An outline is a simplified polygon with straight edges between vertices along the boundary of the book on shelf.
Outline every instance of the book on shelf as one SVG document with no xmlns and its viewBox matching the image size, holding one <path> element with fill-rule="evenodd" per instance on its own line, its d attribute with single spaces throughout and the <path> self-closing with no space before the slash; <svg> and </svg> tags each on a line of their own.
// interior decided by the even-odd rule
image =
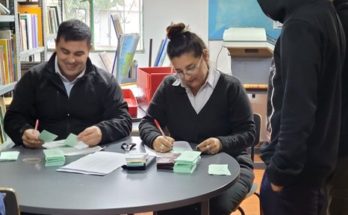
<svg viewBox="0 0 348 215">
<path fill-rule="evenodd" d="M 114 28 L 116 35 L 117 38 L 119 39 L 122 34 L 124 33 L 122 28 L 121 21 L 121 17 L 120 19 L 119 15 L 115 14 L 111 14 L 111 17 Z"/>
<path fill-rule="evenodd" d="M 99 53 L 99 55 L 103 64 L 104 64 L 105 70 L 110 73 L 112 72 L 113 63 L 111 58 L 110 57 L 107 52 L 104 51 L 104 52 Z"/>
<path fill-rule="evenodd" d="M 58 28 L 61 22 L 61 17 L 59 12 L 58 6 L 53 5 L 51 6 L 47 6 L 47 16 L 48 22 L 47 20 L 48 31 L 50 35 L 56 35 L 58 31 Z"/>
<path fill-rule="evenodd" d="M 167 37 L 166 38 L 162 40 L 160 45 L 159 48 L 157 55 L 155 59 L 154 66 L 162 66 L 166 57 L 167 53 L 167 49 L 168 43 L 169 41 Z"/>
<path fill-rule="evenodd" d="M 24 51 L 26 50 L 30 50 L 34 48 L 38 48 L 40 43 L 39 40 L 38 22 L 38 18 L 36 14 L 28 14 L 24 13 L 26 14 L 21 14 L 19 15 L 20 19 L 20 30 L 22 41 L 21 45 L 24 45 L 20 48 Z"/>
<path fill-rule="evenodd" d="M 9 8 L 9 1 L 11 0 L 0 0 L 0 3 L 7 8 Z"/>
<path fill-rule="evenodd" d="M 134 73 L 132 69 L 135 66 L 133 61 L 135 52 L 137 47 L 140 36 L 136 33 L 132 33 L 128 34 L 122 34 L 120 37 L 117 47 L 113 64 L 112 74 L 116 77 L 116 80 L 120 83 L 124 83 L 135 82 L 136 78 L 131 76 L 135 74 Z"/>
<path fill-rule="evenodd" d="M 6 143 L 7 137 L 4 130 L 4 118 L 6 110 L 6 107 L 4 97 L 1 96 L 0 99 L 0 144 L 4 143 L 5 141 Z"/>
<path fill-rule="evenodd" d="M 9 15 L 10 14 L 10 10 L 6 7 L 8 6 L 6 6 L 0 2 L 0 15 Z"/>
<path fill-rule="evenodd" d="M 14 55 L 13 40 L 11 39 L 0 39 L 0 47 L 2 47 L 2 53 L 4 54 L 0 54 L 3 58 L 2 62 L 4 63 L 4 71 L 2 72 L 3 76 L 2 74 L 3 79 L 1 84 L 8 84 L 14 81 L 15 81 L 14 68 L 14 59 L 13 61 Z"/>
<path fill-rule="evenodd" d="M 43 38 L 43 27 L 42 13 L 42 9 L 39 5 L 35 4 L 19 4 L 18 7 L 18 12 L 21 14 L 31 14 L 32 16 L 29 21 L 33 20 L 34 24 L 35 23 L 37 24 L 32 25 L 30 21 L 30 23 L 31 24 L 27 24 L 27 31 L 30 26 L 30 27 L 35 29 L 31 31 L 36 31 L 34 32 L 36 35 L 35 42 L 39 44 L 36 46 L 42 46 L 44 45 Z"/>
</svg>

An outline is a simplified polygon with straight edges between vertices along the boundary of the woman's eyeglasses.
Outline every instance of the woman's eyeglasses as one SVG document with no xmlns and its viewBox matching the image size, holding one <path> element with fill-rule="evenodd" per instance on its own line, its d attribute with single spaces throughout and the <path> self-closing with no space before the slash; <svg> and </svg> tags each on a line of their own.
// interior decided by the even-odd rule
<svg viewBox="0 0 348 215">
<path fill-rule="evenodd" d="M 184 78 L 185 75 L 190 76 L 194 75 L 196 73 L 200 66 L 203 58 L 201 55 L 199 62 L 196 64 L 191 65 L 190 68 L 188 68 L 184 70 L 178 70 L 174 69 L 174 70 L 178 76 L 180 78 Z"/>
</svg>

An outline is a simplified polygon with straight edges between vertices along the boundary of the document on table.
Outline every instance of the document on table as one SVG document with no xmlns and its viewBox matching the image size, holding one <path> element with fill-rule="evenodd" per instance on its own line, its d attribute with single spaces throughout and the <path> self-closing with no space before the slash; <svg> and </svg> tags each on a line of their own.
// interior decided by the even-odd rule
<svg viewBox="0 0 348 215">
<path fill-rule="evenodd" d="M 63 152 L 65 156 L 83 155 L 99 151 L 101 151 L 103 148 L 99 146 L 89 147 L 84 143 L 82 141 L 78 141 L 74 147 L 73 147 L 66 145 L 66 140 L 59 140 L 57 141 L 53 141 L 44 143 L 43 146 L 44 147 L 48 149 L 57 148 L 61 149 Z"/>
<path fill-rule="evenodd" d="M 57 171 L 68 172 L 97 175 L 103 176 L 108 174 L 125 164 L 125 155 L 120 153 L 110 152 L 106 152 L 102 151 L 87 155 L 73 162 L 58 169 L 57 170 Z"/>
<path fill-rule="evenodd" d="M 145 149 L 146 153 L 147 153 L 152 156 L 159 157 L 165 157 L 169 156 L 167 154 L 169 153 L 171 155 L 173 153 L 181 153 L 185 151 L 193 151 L 190 145 L 187 141 L 174 141 L 173 148 L 171 151 L 166 153 L 163 153 L 157 152 L 149 147 L 145 145 Z"/>
</svg>

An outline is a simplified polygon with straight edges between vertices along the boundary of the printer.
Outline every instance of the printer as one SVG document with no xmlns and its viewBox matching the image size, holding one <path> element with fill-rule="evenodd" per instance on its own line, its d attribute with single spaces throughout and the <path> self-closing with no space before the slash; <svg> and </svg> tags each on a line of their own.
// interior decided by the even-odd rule
<svg viewBox="0 0 348 215">
<path fill-rule="evenodd" d="M 238 78 L 246 89 L 254 113 L 257 113 L 261 115 L 261 124 L 260 141 L 263 142 L 268 140 L 267 131 L 266 132 L 267 116 L 266 112 L 267 106 L 267 92 L 268 82 L 274 47 L 274 45 L 268 42 L 266 32 L 264 28 L 247 28 L 231 27 L 233 28 L 226 29 L 223 34 L 223 47 L 228 49 L 231 59 L 232 75 Z"/>
</svg>

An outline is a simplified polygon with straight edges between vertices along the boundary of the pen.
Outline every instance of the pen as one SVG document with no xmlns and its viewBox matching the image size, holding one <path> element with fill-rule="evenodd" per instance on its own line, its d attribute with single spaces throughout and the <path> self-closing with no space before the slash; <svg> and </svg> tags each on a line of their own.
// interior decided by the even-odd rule
<svg viewBox="0 0 348 215">
<path fill-rule="evenodd" d="M 156 126 L 160 131 L 162 136 L 166 136 L 165 135 L 159 123 L 155 118 L 154 121 L 154 122 Z"/>
<path fill-rule="evenodd" d="M 38 130 L 39 122 L 38 118 L 37 120 L 36 118 L 35 127 L 35 128 L 33 129 Z"/>
</svg>

